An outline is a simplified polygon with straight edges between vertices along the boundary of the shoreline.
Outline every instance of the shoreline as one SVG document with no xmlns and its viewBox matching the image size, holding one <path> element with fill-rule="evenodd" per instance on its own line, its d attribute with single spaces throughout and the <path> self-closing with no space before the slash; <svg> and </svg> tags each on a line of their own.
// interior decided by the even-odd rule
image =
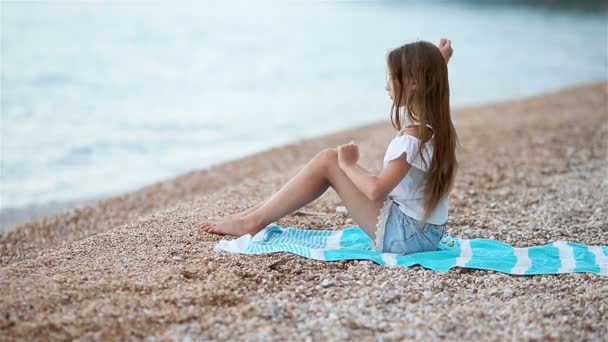
<svg viewBox="0 0 608 342">
<path fill-rule="evenodd" d="M 393 127 L 385 120 L 381 120 L 307 138 L 296 139 L 290 143 L 272 147 L 250 154 L 226 160 L 198 169 L 194 169 L 176 176 L 147 184 L 133 190 L 107 196 L 102 196 L 60 203 L 50 210 L 58 209 L 53 213 L 41 213 L 40 216 L 25 220 L 8 229 L 0 228 L 0 266 L 14 261 L 14 256 L 3 252 L 3 245 L 6 241 L 27 247 L 16 260 L 42 254 L 38 247 L 49 248 L 86 237 L 129 222 L 137 217 L 151 214 L 158 210 L 168 209 L 178 203 L 191 201 L 204 194 L 223 188 L 247 175 L 258 174 L 274 169 L 281 171 L 289 170 L 289 165 L 278 165 L 287 153 L 293 153 L 296 157 L 289 162 L 306 162 L 324 147 L 334 147 L 354 139 L 360 141 L 365 140 L 368 131 L 390 131 Z M 452 119 L 457 130 L 462 126 L 474 124 L 470 119 L 483 120 L 477 113 L 489 110 L 491 114 L 506 108 L 540 100 L 544 98 L 588 88 L 608 87 L 608 80 L 594 82 L 508 100 L 460 107 L 452 110 Z M 260 165 L 258 159 L 269 159 L 270 165 Z M 67 227 L 59 229 L 54 228 L 67 223 Z M 252 165 L 256 165 L 254 171 L 248 171 Z M 383 154 L 377 157 L 381 160 Z"/>
<path fill-rule="evenodd" d="M 308 140 L 320 140 L 334 135 L 338 135 L 348 131 L 381 126 L 387 120 L 380 120 L 375 122 L 362 124 L 310 137 L 297 139 L 284 144 L 267 147 L 257 152 L 239 157 L 230 158 L 199 168 L 193 168 L 188 171 L 169 177 L 146 183 L 132 189 L 127 189 L 110 194 L 101 194 L 88 197 L 62 201 L 53 201 L 41 204 L 34 204 L 16 208 L 12 207 L 0 209 L 0 234 L 7 233 L 31 224 L 37 224 L 41 221 L 47 221 L 56 216 L 67 215 L 73 211 L 82 210 L 96 205 L 103 201 L 108 201 L 124 197 L 160 183 L 170 182 L 194 172 L 198 172 L 251 157 L 263 154 Z M 517 101 L 522 101 L 561 92 L 570 89 L 574 89 L 588 85 L 605 83 L 607 81 L 598 80 L 563 88 L 551 88 L 544 92 L 529 95 L 515 98 L 496 101 L 485 101 L 455 108 L 452 112 L 461 112 L 471 108 L 478 108 L 508 104 Z M 458 129 L 458 119 L 453 115 L 454 126 Z"/>
<path fill-rule="evenodd" d="M 72 209 L 81 208 L 93 205 L 98 201 L 119 195 L 118 193 L 113 196 L 101 196 L 90 198 L 77 199 L 68 201 L 53 201 L 43 204 L 31 205 L 15 208 L 8 208 L 0 209 L 0 234 L 11 231 L 31 222 L 47 217 L 61 215 Z"/>
<path fill-rule="evenodd" d="M 482 336 L 489 340 L 532 339 L 601 340 L 607 333 L 605 302 L 607 278 L 586 273 L 528 276 L 515 276 L 483 270 L 455 268 L 444 274 L 419 267 L 383 267 L 366 261 L 322 262 L 283 253 L 248 255 L 214 252 L 217 241 L 232 238 L 201 232 L 197 224 L 243 210 L 272 195 L 321 149 L 356 140 L 360 147 L 360 164 L 372 173 L 379 173 L 385 149 L 395 132 L 389 122 L 379 122 L 285 145 L 159 182 L 130 193 L 20 227 L 0 236 L 0 304 L 6 311 L 0 318 L 0 334 L 10 339 L 132 339 L 261 340 L 271 336 L 281 340 L 349 340 L 354 336 L 366 340 L 440 339 L 471 340 Z M 607 180 L 608 84 L 605 80 L 542 95 L 481 106 L 454 109 L 461 148 L 456 151 L 460 167 L 450 198 L 450 210 L 446 234 L 468 239 L 486 238 L 499 240 L 518 248 L 567 240 L 588 245 L 608 245 Z M 276 221 L 279 225 L 319 229 L 342 229 L 349 225 L 347 216 L 335 213 L 339 198 L 332 188 L 303 209 L 328 214 L 323 216 L 289 215 Z M 286 260 L 281 267 L 272 267 L 278 260 Z"/>
</svg>

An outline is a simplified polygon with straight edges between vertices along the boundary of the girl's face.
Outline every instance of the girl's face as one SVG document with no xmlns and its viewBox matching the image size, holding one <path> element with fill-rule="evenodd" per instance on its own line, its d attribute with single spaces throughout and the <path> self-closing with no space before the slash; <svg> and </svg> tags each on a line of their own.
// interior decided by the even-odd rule
<svg viewBox="0 0 608 342">
<path fill-rule="evenodd" d="M 390 73 L 391 72 L 387 70 L 386 75 L 386 82 L 385 89 L 388 93 L 390 98 L 394 101 L 395 96 L 394 83 L 392 80 Z"/>
<path fill-rule="evenodd" d="M 390 74 L 390 71 L 386 71 L 386 81 L 385 90 L 389 93 L 389 97 L 390 97 L 392 101 L 395 101 L 396 93 L 400 91 L 399 86 L 392 78 Z M 411 80 L 406 88 L 405 96 L 401 99 L 407 98 L 410 91 L 415 88 L 416 80 Z M 405 104 L 401 104 L 399 105 L 403 105 Z"/>
</svg>

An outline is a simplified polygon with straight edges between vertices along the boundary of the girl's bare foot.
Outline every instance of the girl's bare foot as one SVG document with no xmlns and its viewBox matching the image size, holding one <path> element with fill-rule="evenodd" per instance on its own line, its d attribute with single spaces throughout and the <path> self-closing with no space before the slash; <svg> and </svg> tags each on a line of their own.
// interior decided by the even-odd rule
<svg viewBox="0 0 608 342">
<path fill-rule="evenodd" d="M 451 46 L 451 40 L 445 38 L 441 38 L 438 46 L 447 64 L 453 53 L 453 50 Z"/>
<path fill-rule="evenodd" d="M 229 215 L 230 216 L 225 217 L 222 221 L 230 221 L 243 217 L 248 214 L 254 211 L 261 206 L 264 202 L 264 200 L 253 207 L 237 213 Z M 215 225 L 219 224 L 215 222 L 204 222 L 199 225 L 201 229 L 205 230 L 209 228 L 214 225 Z"/>
<path fill-rule="evenodd" d="M 246 213 L 247 215 L 249 210 L 245 210 L 234 214 L 232 214 L 222 219 L 224 220 L 221 221 L 225 221 L 229 220 L 231 221 L 242 217 L 246 215 Z M 212 226 L 217 224 L 217 222 L 203 222 L 198 226 L 204 230 L 211 227 Z"/>
<path fill-rule="evenodd" d="M 220 223 L 204 223 L 205 227 L 201 226 L 201 229 L 209 233 L 221 235 L 229 235 L 239 237 L 246 234 L 254 235 L 262 229 L 252 215 L 242 215 L 242 213 L 236 214 L 237 215 L 241 214 L 241 216 L 234 217 L 234 215 L 224 218 Z"/>
</svg>

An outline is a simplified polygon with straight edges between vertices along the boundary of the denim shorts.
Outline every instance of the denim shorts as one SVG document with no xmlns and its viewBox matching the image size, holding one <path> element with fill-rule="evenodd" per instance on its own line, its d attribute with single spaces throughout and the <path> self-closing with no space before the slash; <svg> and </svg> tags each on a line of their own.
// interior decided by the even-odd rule
<svg viewBox="0 0 608 342">
<path fill-rule="evenodd" d="M 437 250 L 440 242 L 447 228 L 447 224 L 437 225 L 430 223 L 421 226 L 421 222 L 403 213 L 399 208 L 398 204 L 391 199 L 387 199 L 384 203 L 384 205 L 380 212 L 376 229 L 376 240 L 374 246 L 374 250 L 383 253 L 408 254 L 412 253 Z"/>
</svg>

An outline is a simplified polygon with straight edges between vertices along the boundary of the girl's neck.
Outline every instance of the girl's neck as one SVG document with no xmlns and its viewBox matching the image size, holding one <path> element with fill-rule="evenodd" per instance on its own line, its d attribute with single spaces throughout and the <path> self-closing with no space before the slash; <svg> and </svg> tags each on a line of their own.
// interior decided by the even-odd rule
<svg viewBox="0 0 608 342">
<path fill-rule="evenodd" d="M 419 113 L 421 112 L 420 107 L 418 104 L 419 103 L 414 102 L 412 105 L 412 108 L 414 112 Z M 407 109 L 407 105 L 405 104 L 401 106 L 400 105 L 401 110 L 405 110 Z"/>
<path fill-rule="evenodd" d="M 407 115 L 404 116 L 405 120 L 403 127 L 405 127 L 411 125 L 418 125 L 419 123 L 419 122 L 412 118 L 413 119 L 410 119 L 410 115 L 405 114 Z M 405 106 L 401 106 L 400 110 L 407 114 L 407 111 L 408 113 L 407 106 L 403 105 Z M 418 114 L 418 110 L 417 112 L 415 107 L 414 109 Z"/>
</svg>

